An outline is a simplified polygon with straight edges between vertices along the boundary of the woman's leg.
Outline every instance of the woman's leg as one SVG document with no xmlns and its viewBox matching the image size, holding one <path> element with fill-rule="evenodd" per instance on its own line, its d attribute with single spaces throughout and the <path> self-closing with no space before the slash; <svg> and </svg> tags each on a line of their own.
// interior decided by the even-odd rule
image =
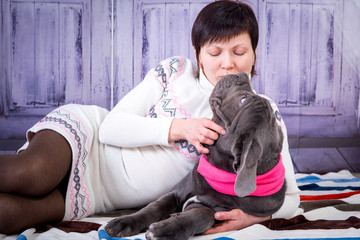
<svg viewBox="0 0 360 240">
<path fill-rule="evenodd" d="M 63 194 L 57 189 L 56 189 L 44 197 L 38 198 L 24 197 L 12 194 L 0 194 L 0 234 L 9 234 L 20 233 L 26 229 L 43 224 L 57 222 L 61 221 L 64 215 L 65 209 Z"/>
<path fill-rule="evenodd" d="M 55 189 L 68 173 L 71 165 L 71 150 L 67 141 L 59 134 L 51 130 L 44 130 L 35 134 L 31 140 L 27 149 L 18 154 L 8 155 L 0 155 L 0 193 L 11 193 L 34 197 L 40 197 L 46 195 Z"/>
<path fill-rule="evenodd" d="M 26 150 L 18 154 L 10 155 L 0 155 L 0 233 L 12 233 L 36 226 L 43 223 L 60 221 L 63 217 L 65 209 L 64 197 L 64 193 L 58 189 L 60 183 L 66 186 L 68 174 L 71 166 L 71 149 L 67 142 L 62 136 L 55 132 L 50 130 L 44 130 L 35 134 Z"/>
</svg>

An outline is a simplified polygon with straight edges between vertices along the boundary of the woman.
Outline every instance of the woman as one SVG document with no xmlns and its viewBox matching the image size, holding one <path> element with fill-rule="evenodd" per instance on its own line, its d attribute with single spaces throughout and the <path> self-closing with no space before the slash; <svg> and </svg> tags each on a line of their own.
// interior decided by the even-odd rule
<svg viewBox="0 0 360 240">
<path fill-rule="evenodd" d="M 194 67 L 190 60 L 179 57 L 170 58 L 162 62 L 148 73 L 144 80 L 122 99 L 111 112 L 95 106 L 66 105 L 55 110 L 27 131 L 28 142 L 20 149 L 18 155 L 0 155 L 0 233 L 14 233 L 36 225 L 64 220 L 76 220 L 95 213 L 142 206 L 170 190 L 194 165 L 201 154 L 209 151 L 204 145 L 212 145 L 220 134 L 225 134 L 225 130 L 211 120 L 212 114 L 208 100 L 214 86 L 221 77 L 227 74 L 245 72 L 249 75 L 253 74 L 258 40 L 258 26 L 255 16 L 250 7 L 244 4 L 227 1 L 220 1 L 208 5 L 199 14 L 192 29 L 192 40 L 199 68 Z M 287 192 L 283 207 L 272 217 L 292 217 L 298 208 L 299 200 L 299 191 L 296 185 L 286 137 L 282 154 L 286 170 Z M 239 229 L 268 219 L 272 216 L 261 218 L 245 214 L 239 208 L 229 212 L 218 212 L 214 216 L 223 223 L 211 229 L 207 233 Z M 286 136 L 286 130 L 283 124 L 284 135 Z"/>
</svg>

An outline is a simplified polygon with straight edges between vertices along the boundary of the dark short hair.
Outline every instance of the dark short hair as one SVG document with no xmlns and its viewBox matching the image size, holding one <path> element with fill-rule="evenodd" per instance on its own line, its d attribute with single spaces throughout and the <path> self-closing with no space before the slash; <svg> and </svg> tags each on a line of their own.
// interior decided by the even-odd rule
<svg viewBox="0 0 360 240">
<path fill-rule="evenodd" d="M 257 48 L 259 35 L 258 24 L 256 17 L 251 7 L 244 3 L 226 0 L 222 0 L 211 3 L 203 8 L 198 15 L 194 23 L 192 30 L 192 44 L 195 49 L 196 60 L 199 64 L 199 56 L 201 47 L 208 43 L 231 40 L 230 39 L 244 33 L 248 33 L 250 37 L 253 51 Z M 251 74 L 255 74 L 255 70 L 253 66 Z"/>
</svg>

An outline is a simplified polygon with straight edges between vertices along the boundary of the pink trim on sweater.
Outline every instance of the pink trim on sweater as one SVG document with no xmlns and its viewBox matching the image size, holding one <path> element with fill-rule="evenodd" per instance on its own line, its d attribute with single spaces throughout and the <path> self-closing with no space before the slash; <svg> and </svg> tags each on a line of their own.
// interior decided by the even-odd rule
<svg viewBox="0 0 360 240">
<path fill-rule="evenodd" d="M 80 154 L 82 159 L 81 158 L 82 163 L 80 163 L 79 159 L 77 161 L 73 161 L 73 164 L 77 164 L 80 167 L 81 171 L 80 175 L 81 175 L 80 179 L 79 180 L 81 181 L 80 185 L 84 195 L 85 195 L 87 210 L 83 216 L 81 217 L 87 217 L 90 213 L 90 204 L 91 206 L 90 196 L 88 192 L 87 193 L 87 188 L 84 182 L 84 177 L 86 169 L 84 167 L 84 160 L 87 156 L 87 152 L 88 152 L 90 148 L 89 143 L 89 139 L 87 142 L 86 138 L 81 140 L 87 145 L 82 148 L 82 152 L 78 155 L 77 154 L 78 158 L 80 158 Z M 67 109 L 65 109 L 61 107 L 59 107 L 60 112 L 65 112 L 69 114 L 69 121 L 70 120 L 74 122 L 75 118 L 77 122 L 78 120 L 78 129 L 84 131 L 86 136 L 90 136 L 85 126 L 82 121 L 78 118 L 77 114 L 75 114 Z M 79 195 L 78 198 L 79 204 L 83 201 Z M 72 210 L 71 215 L 73 214 L 74 202 L 73 202 L 71 206 Z M 73 184 L 72 186 L 68 188 L 73 188 L 74 188 Z M 71 189 L 71 193 L 74 194 L 72 189 Z M 74 197 L 72 200 L 74 201 Z M 71 119 L 70 116 L 73 118 Z M 75 146 L 78 144 L 74 145 Z"/>
<path fill-rule="evenodd" d="M 202 155 L 200 159 L 199 164 L 197 171 L 203 176 L 204 176 L 209 185 L 219 192 L 224 194 L 236 196 L 235 190 L 234 190 L 237 174 L 230 173 L 223 170 L 217 168 L 208 162 L 206 155 Z M 282 161 L 282 157 L 280 153 L 279 154 L 280 159 L 277 165 L 268 172 L 264 174 L 256 176 L 256 190 L 247 196 L 266 196 L 274 194 L 280 190 L 284 182 L 285 169 Z"/>
</svg>

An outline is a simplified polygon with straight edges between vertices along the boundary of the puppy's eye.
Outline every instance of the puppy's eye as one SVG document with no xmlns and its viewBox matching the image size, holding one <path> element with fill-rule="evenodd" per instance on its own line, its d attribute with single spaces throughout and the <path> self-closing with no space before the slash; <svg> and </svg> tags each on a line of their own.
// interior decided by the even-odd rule
<svg viewBox="0 0 360 240">
<path fill-rule="evenodd" d="M 245 96 L 241 98 L 240 103 L 241 106 L 246 100 L 248 96 L 246 94 Z"/>
</svg>

